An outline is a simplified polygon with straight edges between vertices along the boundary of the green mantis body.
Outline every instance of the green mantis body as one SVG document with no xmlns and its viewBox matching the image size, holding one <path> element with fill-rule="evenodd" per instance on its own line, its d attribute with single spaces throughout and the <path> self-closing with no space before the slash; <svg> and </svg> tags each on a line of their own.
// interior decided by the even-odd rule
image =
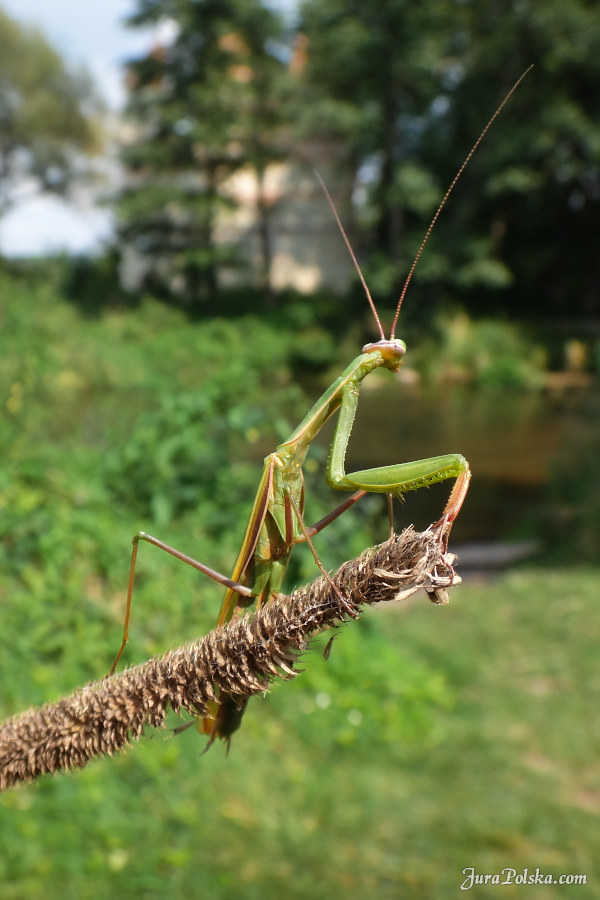
<svg viewBox="0 0 600 900">
<path fill-rule="evenodd" d="M 468 472 L 468 465 L 462 456 L 454 454 L 411 463 L 404 463 L 346 474 L 344 468 L 345 455 L 358 403 L 359 389 L 364 378 L 376 368 L 384 367 L 393 372 L 399 371 L 406 348 L 401 340 L 384 340 L 363 347 L 363 353 L 355 359 L 315 404 L 291 436 L 265 459 L 263 474 L 242 547 L 232 578 L 252 588 L 252 599 L 262 605 L 280 592 L 293 544 L 304 541 L 321 528 L 306 529 L 302 517 L 304 509 L 304 482 L 302 467 L 310 445 L 327 420 L 338 411 L 338 421 L 327 462 L 325 479 L 332 488 L 357 492 L 362 496 L 367 492 L 385 493 L 400 497 L 405 491 L 417 489 L 448 478 L 458 478 Z M 230 587 L 224 599 L 218 624 L 227 623 L 245 603 L 236 599 L 236 591 Z M 454 496 L 444 514 L 450 516 L 449 524 L 458 511 Z"/>
<path fill-rule="evenodd" d="M 261 606 L 279 595 L 294 544 L 308 541 L 318 565 L 322 568 L 312 545 L 312 537 L 368 492 L 377 492 L 400 498 L 403 493 L 451 478 L 457 479 L 439 523 L 441 540 L 445 540 L 465 498 L 470 478 L 469 465 L 462 455 L 452 454 L 346 474 L 344 464 L 346 451 L 357 407 L 360 387 L 365 377 L 376 368 L 384 367 L 393 372 L 399 372 L 406 348 L 402 340 L 384 338 L 378 342 L 366 345 L 361 353 L 319 399 L 290 437 L 265 459 L 262 475 L 240 552 L 230 579 L 187 557 L 143 531 L 135 535 L 128 595 L 126 620 L 122 646 L 110 672 L 113 672 L 127 641 L 130 606 L 138 542 L 142 540 L 156 545 L 185 561 L 227 586 L 217 625 L 223 625 L 242 614 L 252 605 Z M 327 420 L 337 412 L 338 419 L 326 467 L 326 480 L 332 488 L 354 492 L 348 500 L 310 529 L 304 522 L 304 480 L 302 467 L 310 445 Z M 228 741 L 240 724 L 243 708 L 233 697 L 222 696 L 202 721 L 202 731 L 210 736 L 210 744 L 217 736 Z M 340 597 L 350 615 L 356 615 L 354 608 L 346 598 Z"/>
<path fill-rule="evenodd" d="M 231 579 L 251 589 L 250 599 L 242 598 L 234 588 L 227 589 L 217 624 L 222 625 L 242 613 L 250 603 L 264 604 L 279 595 L 293 546 L 309 539 L 369 491 L 400 497 L 404 493 L 450 478 L 458 479 L 440 521 L 443 535 L 447 535 L 466 495 L 470 474 L 468 463 L 461 455 L 453 454 L 346 474 L 344 464 L 346 450 L 357 408 L 360 386 L 365 377 L 376 368 L 384 367 L 393 372 L 400 371 L 406 347 L 402 340 L 384 340 L 365 346 L 362 352 L 320 398 L 290 437 L 265 459 L 263 473 L 240 553 Z M 325 479 L 333 489 L 355 491 L 348 500 L 315 526 L 307 528 L 303 521 L 304 501 L 304 481 L 302 467 L 310 445 L 327 420 L 337 412 L 338 420 L 328 458 Z M 214 711 L 216 717 L 204 719 L 204 732 L 226 738 L 239 726 L 239 715 L 236 703 L 222 703 Z M 351 605 L 346 602 L 349 613 L 354 614 Z"/>
<path fill-rule="evenodd" d="M 349 473 L 345 473 L 345 455 L 357 407 L 360 387 L 364 379 L 375 369 L 383 367 L 395 374 L 400 369 L 406 349 L 404 342 L 394 337 L 398 314 L 409 282 L 420 254 L 439 213 L 456 181 L 493 120 L 521 79 L 519 79 L 483 131 L 448 190 L 433 219 L 410 271 L 397 307 L 390 338 L 386 338 L 374 305 L 336 211 L 332 208 L 364 287 L 381 336 L 379 341 L 368 344 L 314 405 L 290 437 L 265 459 L 262 475 L 241 548 L 230 579 L 143 532 L 134 537 L 123 640 L 111 671 L 115 669 L 127 640 L 135 564 L 139 540 L 146 541 L 164 549 L 227 587 L 217 624 L 224 625 L 254 606 L 261 606 L 279 595 L 294 544 L 308 542 L 318 566 L 324 571 L 310 539 L 367 493 L 381 493 L 400 498 L 404 492 L 421 488 L 448 479 L 456 480 L 441 518 L 435 525 L 445 547 L 453 523 L 465 499 L 471 475 L 467 461 L 458 453 Z M 326 480 L 332 488 L 354 492 L 345 502 L 314 526 L 308 528 L 304 521 L 304 481 L 302 469 L 308 449 L 327 420 L 337 412 L 338 419 L 326 467 Z M 208 747 L 217 736 L 228 742 L 240 723 L 244 707 L 233 697 L 222 695 L 197 728 L 210 736 Z M 339 596 L 351 617 L 357 615 L 349 599 Z"/>
</svg>

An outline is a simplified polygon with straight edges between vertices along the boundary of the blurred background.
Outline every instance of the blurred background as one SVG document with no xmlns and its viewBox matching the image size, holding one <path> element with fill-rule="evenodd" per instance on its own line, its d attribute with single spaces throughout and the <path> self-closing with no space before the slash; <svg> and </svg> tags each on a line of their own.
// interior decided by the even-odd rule
<svg viewBox="0 0 600 900">
<path fill-rule="evenodd" d="M 106 674 L 120 644 L 131 536 L 142 528 L 223 572 L 232 569 L 265 455 L 290 434 L 313 401 L 377 333 L 361 287 L 314 172 L 327 184 L 388 331 L 403 284 L 437 206 L 482 129 L 519 75 L 535 64 L 478 148 L 442 212 L 412 279 L 396 332 L 409 346 L 401 375 L 373 374 L 365 383 L 347 458 L 349 470 L 454 452 L 464 453 L 473 468 L 472 488 L 451 536 L 465 582 L 442 609 L 420 596 L 404 606 L 370 611 L 338 638 L 326 663 L 318 640 L 300 679 L 251 704 L 227 759 L 220 745 L 205 756 L 194 728 L 175 738 L 158 732 L 123 755 L 0 797 L 0 900 L 43 897 L 436 898 L 456 896 L 466 869 L 588 875 L 577 897 L 597 897 L 600 796 L 597 641 L 600 526 L 600 253 L 600 15 L 584 0 L 528 2 L 307 0 L 300 4 L 233 0 L 114 0 L 88 8 L 68 0 L 4 0 L 0 16 L 0 713 L 3 719 Z M 195 572 L 146 546 L 140 553 L 127 665 L 167 649 L 213 628 L 222 592 Z M 320 535 L 318 549 L 329 568 L 387 536 L 385 503 L 371 496 Z M 332 429 L 324 429 L 307 460 L 307 517 L 314 522 L 340 501 L 322 480 Z M 448 485 L 406 496 L 395 523 L 423 528 L 441 515 Z M 288 587 L 314 578 L 314 563 L 299 547 L 291 559 Z M 569 896 L 567 887 L 545 885 L 539 897 Z"/>
</svg>

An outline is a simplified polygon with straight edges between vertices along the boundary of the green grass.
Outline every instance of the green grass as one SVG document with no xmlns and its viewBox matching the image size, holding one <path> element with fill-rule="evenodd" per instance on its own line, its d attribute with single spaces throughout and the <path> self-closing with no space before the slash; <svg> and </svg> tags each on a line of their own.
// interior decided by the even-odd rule
<svg viewBox="0 0 600 900">
<path fill-rule="evenodd" d="M 347 627 L 335 643 L 328 663 L 315 651 L 306 660 L 307 672 L 294 683 L 279 686 L 267 700 L 253 702 L 227 759 L 219 746 L 201 758 L 202 742 L 192 730 L 172 740 L 156 733 L 116 759 L 94 762 L 84 772 L 67 774 L 4 795 L 0 805 L 0 832 L 3 844 L 0 898 L 162 897 L 273 898 L 379 897 L 440 898 L 457 896 L 463 867 L 490 874 L 509 867 L 553 874 L 587 873 L 587 887 L 536 886 L 537 897 L 598 896 L 597 820 L 600 809 L 597 634 L 600 629 L 596 570 L 581 572 L 517 572 L 491 587 L 464 587 L 454 590 L 450 607 L 435 608 L 423 597 L 405 607 L 372 610 L 361 624 Z M 473 887 L 470 897 L 493 896 L 496 888 Z M 525 888 L 503 888 L 508 896 L 526 896 Z"/>
<path fill-rule="evenodd" d="M 292 684 L 280 684 L 266 700 L 253 700 L 227 759 L 220 745 L 202 757 L 203 740 L 192 729 L 175 738 L 156 732 L 116 758 L 6 793 L 0 799 L 0 900 L 211 897 L 220 900 L 355 898 L 449 898 L 458 896 L 464 867 L 489 874 L 508 868 L 588 874 L 587 887 L 536 886 L 535 897 L 598 896 L 597 824 L 600 807 L 597 634 L 600 630 L 596 569 L 517 572 L 495 585 L 457 588 L 448 607 L 433 607 L 424 596 L 404 606 L 373 610 L 339 636 L 326 663 L 319 648 L 306 657 L 306 672 Z M 148 302 L 135 311 L 113 311 L 95 320 L 84 320 L 50 290 L 3 284 L 0 294 L 0 383 L 3 417 L 0 435 L 0 717 L 54 698 L 107 671 L 119 645 L 131 535 L 142 527 L 225 571 L 230 568 L 257 477 L 256 460 L 304 410 L 288 375 L 297 335 L 252 319 L 189 324 L 180 314 Z M 203 633 L 214 623 L 221 591 L 196 573 L 147 547 L 142 550 L 128 662 L 135 662 Z M 362 517 L 344 516 L 320 543 L 329 566 L 355 554 L 369 542 L 369 508 Z M 312 562 L 298 553 L 292 575 L 304 581 L 314 576 Z M 333 505 L 330 497 L 316 497 L 311 485 L 314 518 Z M 467 896 L 492 897 L 495 887 L 474 887 Z M 502 896 L 526 896 L 525 888 L 505 887 Z"/>
</svg>

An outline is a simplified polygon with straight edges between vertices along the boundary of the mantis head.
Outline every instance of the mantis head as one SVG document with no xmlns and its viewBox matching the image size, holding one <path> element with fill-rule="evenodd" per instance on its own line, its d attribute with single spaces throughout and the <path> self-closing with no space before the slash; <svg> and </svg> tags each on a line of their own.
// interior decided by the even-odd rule
<svg viewBox="0 0 600 900">
<path fill-rule="evenodd" d="M 403 357 L 406 351 L 406 345 L 402 340 L 394 338 L 390 339 L 384 338 L 376 342 L 367 344 L 362 348 L 362 353 L 368 353 L 379 352 L 382 356 L 384 361 L 383 365 L 394 373 L 399 371 L 403 362 Z"/>
</svg>

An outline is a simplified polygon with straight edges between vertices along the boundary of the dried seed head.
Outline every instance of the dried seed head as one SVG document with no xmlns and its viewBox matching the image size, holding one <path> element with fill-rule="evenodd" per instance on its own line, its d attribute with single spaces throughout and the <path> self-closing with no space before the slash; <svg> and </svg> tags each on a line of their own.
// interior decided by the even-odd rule
<svg viewBox="0 0 600 900">
<path fill-rule="evenodd" d="M 0 786 L 2 790 L 45 773 L 85 766 L 94 756 L 111 755 L 143 735 L 145 726 L 163 727 L 168 709 L 203 717 L 216 697 L 215 686 L 222 693 L 239 696 L 241 703 L 249 697 L 266 690 L 275 678 L 293 679 L 300 673 L 294 666 L 298 656 L 308 648 L 311 635 L 349 619 L 339 594 L 350 597 L 355 607 L 404 598 L 423 587 L 434 597 L 440 597 L 447 587 L 460 581 L 454 574 L 449 556 L 442 556 L 439 533 L 431 529 L 419 535 L 411 528 L 343 565 L 331 578 L 339 593 L 323 575 L 309 587 L 294 592 L 229 625 L 214 630 L 205 637 L 103 681 L 91 684 L 58 702 L 17 716 L 0 725 Z"/>
</svg>

